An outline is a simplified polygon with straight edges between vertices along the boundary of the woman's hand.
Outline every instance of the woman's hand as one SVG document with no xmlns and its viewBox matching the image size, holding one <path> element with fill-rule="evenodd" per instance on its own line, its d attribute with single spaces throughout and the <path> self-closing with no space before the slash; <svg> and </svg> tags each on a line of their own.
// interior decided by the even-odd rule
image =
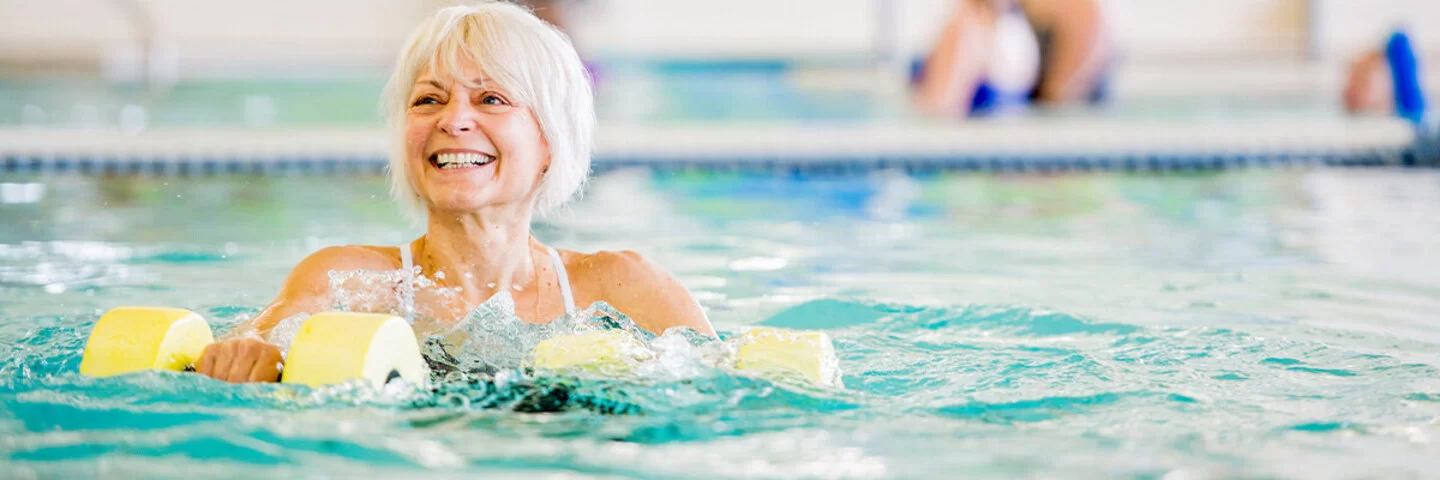
<svg viewBox="0 0 1440 480">
<path fill-rule="evenodd" d="M 213 343 L 202 352 L 200 359 L 195 366 L 197 372 L 221 380 L 238 383 L 249 382 L 274 382 L 278 381 L 283 358 L 279 347 L 255 338 L 237 338 Z"/>
</svg>

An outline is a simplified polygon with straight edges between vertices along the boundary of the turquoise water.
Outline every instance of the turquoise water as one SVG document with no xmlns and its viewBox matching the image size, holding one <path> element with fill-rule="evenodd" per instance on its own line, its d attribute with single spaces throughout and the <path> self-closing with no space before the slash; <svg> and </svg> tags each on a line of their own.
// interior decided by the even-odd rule
<svg viewBox="0 0 1440 480">
<path fill-rule="evenodd" d="M 76 374 L 84 338 L 100 312 L 121 304 L 163 304 L 195 309 L 221 330 L 261 309 L 295 261 L 321 246 L 344 243 L 396 244 L 417 234 L 388 202 L 382 178 L 230 177 L 213 180 L 0 176 L 0 442 L 0 470 L 6 477 L 459 477 L 480 474 L 512 476 L 570 472 L 579 477 L 935 478 L 940 477 L 1432 477 L 1440 422 L 1440 175 L 1433 171 L 1319 169 L 1156 176 L 1109 174 L 1050 176 L 939 175 L 915 179 L 897 174 L 806 178 L 620 171 L 597 178 L 585 200 L 535 233 L 564 249 L 638 249 L 672 270 L 694 292 L 722 333 L 756 325 L 825 330 L 836 339 L 845 390 L 807 388 L 703 368 L 632 379 L 508 378 L 392 392 L 350 387 L 314 390 L 274 385 L 230 385 L 187 374 L 144 374 L 97 380 Z"/>
</svg>

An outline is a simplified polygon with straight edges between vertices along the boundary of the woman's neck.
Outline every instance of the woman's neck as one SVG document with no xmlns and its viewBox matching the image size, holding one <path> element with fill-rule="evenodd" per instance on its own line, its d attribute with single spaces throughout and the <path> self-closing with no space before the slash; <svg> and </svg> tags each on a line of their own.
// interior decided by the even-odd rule
<svg viewBox="0 0 1440 480">
<path fill-rule="evenodd" d="M 430 212 L 426 233 L 417 243 L 416 262 L 424 273 L 443 285 L 461 288 L 461 296 L 475 304 L 503 289 L 524 289 L 533 284 L 537 273 L 533 260 L 533 249 L 538 247 L 530 234 L 530 218 L 528 212 L 505 215 L 490 212 L 455 215 Z M 444 273 L 443 278 L 437 278 L 440 271 Z"/>
</svg>

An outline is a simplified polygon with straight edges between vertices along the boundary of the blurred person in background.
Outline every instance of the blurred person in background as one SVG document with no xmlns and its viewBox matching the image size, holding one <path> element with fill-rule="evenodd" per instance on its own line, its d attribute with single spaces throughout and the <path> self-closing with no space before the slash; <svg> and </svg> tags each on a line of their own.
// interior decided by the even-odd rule
<svg viewBox="0 0 1440 480">
<path fill-rule="evenodd" d="M 580 0 L 521 0 L 519 3 L 526 6 L 540 19 L 555 26 L 563 32 L 570 33 L 569 14 L 569 9 Z"/>
<path fill-rule="evenodd" d="M 926 59 L 914 68 L 918 107 L 940 115 L 985 115 L 1033 104 L 1051 105 L 1090 104 L 1101 102 L 1105 97 L 1106 73 L 1112 58 L 1106 14 L 1102 0 L 957 0 L 937 43 Z"/>
<path fill-rule="evenodd" d="M 1397 30 L 1391 33 L 1381 48 L 1366 51 L 1358 56 L 1349 64 L 1343 98 L 1344 107 L 1353 114 L 1376 113 L 1394 114 L 1416 123 L 1425 121 L 1426 108 L 1424 95 L 1420 82 L 1420 74 L 1417 56 L 1409 37 L 1405 32 Z"/>
</svg>

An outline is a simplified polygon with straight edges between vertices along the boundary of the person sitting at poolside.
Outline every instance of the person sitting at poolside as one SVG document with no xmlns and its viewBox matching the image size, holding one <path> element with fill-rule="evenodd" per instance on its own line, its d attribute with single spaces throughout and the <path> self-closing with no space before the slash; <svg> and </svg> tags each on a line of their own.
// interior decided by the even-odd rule
<svg viewBox="0 0 1440 480">
<path fill-rule="evenodd" d="M 421 237 L 403 246 L 343 246 L 321 249 L 297 264 L 274 302 L 235 331 L 265 334 L 283 319 L 332 309 L 335 299 L 330 284 L 330 271 L 410 271 L 414 267 L 439 287 L 459 290 L 458 304 L 418 305 L 443 322 L 455 323 L 496 295 L 511 295 L 519 321 L 542 324 L 596 301 L 605 301 L 646 330 L 657 333 L 682 325 L 715 336 L 707 317 L 685 287 L 661 267 L 630 251 L 587 253 L 555 250 L 531 237 L 531 218 L 555 211 L 577 194 L 589 176 L 594 120 L 592 89 L 577 53 L 564 34 L 517 5 L 487 1 L 476 5 L 445 8 L 418 28 L 404 48 L 384 93 L 392 144 L 389 167 L 392 195 L 414 213 L 426 213 L 426 231 Z M 200 373 L 232 382 L 277 380 L 282 355 L 279 347 L 249 335 L 216 342 L 206 349 L 195 367 Z"/>
<path fill-rule="evenodd" d="M 1105 99 L 1105 72 L 1110 63 L 1111 53 L 1104 10 L 1101 0 L 957 0 L 955 8 L 935 47 L 924 61 L 913 66 L 913 76 L 916 82 L 916 103 L 920 108 L 937 114 L 984 115 L 1032 103 L 1057 106 L 1078 103 L 1099 103 Z"/>
<path fill-rule="evenodd" d="M 1359 56 L 1350 63 L 1342 98 L 1345 108 L 1352 113 L 1381 113 L 1394 114 L 1420 124 L 1426 118 L 1426 104 L 1421 82 L 1417 56 L 1409 37 L 1405 32 L 1396 30 L 1388 37 L 1382 48 L 1368 51 Z"/>
</svg>

